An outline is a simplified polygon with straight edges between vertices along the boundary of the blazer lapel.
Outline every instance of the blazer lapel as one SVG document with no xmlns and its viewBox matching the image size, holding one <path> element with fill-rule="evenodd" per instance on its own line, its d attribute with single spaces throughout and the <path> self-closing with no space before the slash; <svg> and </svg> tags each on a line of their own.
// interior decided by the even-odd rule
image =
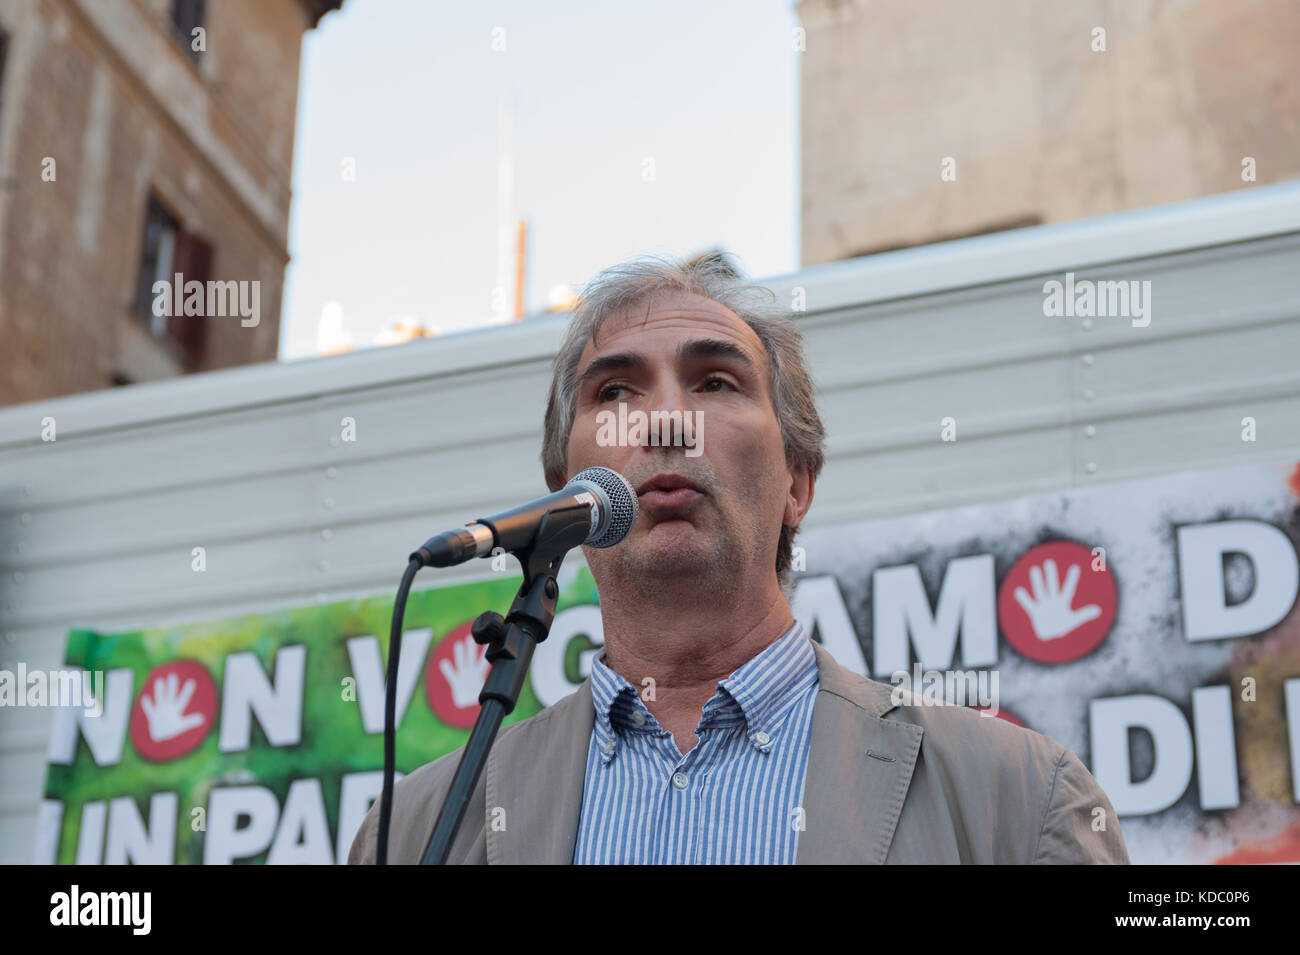
<svg viewBox="0 0 1300 955">
<path fill-rule="evenodd" d="M 866 679 L 840 666 L 826 650 L 814 641 L 819 670 L 819 690 L 815 704 L 804 793 L 805 829 L 798 835 L 797 864 L 885 863 L 918 757 L 923 730 L 919 725 L 881 718 L 893 707 L 889 687 Z"/>
<path fill-rule="evenodd" d="M 486 772 L 486 848 L 488 864 L 572 864 L 583 798 L 587 760 L 595 713 L 589 677 L 578 689 L 508 735 L 499 737 L 489 754 Z M 493 826 L 493 812 L 498 806 L 506 811 L 501 826 Z"/>
</svg>

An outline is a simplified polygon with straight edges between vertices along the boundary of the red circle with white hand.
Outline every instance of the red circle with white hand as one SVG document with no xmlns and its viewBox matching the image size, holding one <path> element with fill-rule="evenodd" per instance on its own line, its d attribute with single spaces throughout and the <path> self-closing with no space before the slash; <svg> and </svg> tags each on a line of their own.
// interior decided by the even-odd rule
<svg viewBox="0 0 1300 955">
<path fill-rule="evenodd" d="M 1117 590 L 1114 577 L 1107 566 L 1094 569 L 1094 555 L 1088 547 L 1069 541 L 1056 541 L 1032 548 L 1017 560 L 1005 577 L 999 590 L 997 612 L 1002 631 L 1008 643 L 1024 657 L 1044 664 L 1057 664 L 1075 660 L 1089 653 L 1104 641 L 1113 624 L 1117 605 Z"/>
<path fill-rule="evenodd" d="M 166 762 L 187 754 L 197 748 L 216 723 L 217 695 L 213 678 L 205 666 L 194 660 L 177 660 L 154 667 L 146 677 L 133 709 L 129 729 L 132 745 L 142 757 L 152 762 Z"/>
<path fill-rule="evenodd" d="M 458 626 L 439 642 L 430 656 L 426 669 L 425 682 L 426 694 L 431 710 L 446 725 L 459 728 L 473 728 L 480 709 L 478 695 L 484 684 L 490 665 L 485 656 L 487 648 L 473 640 L 472 621 Z"/>
</svg>

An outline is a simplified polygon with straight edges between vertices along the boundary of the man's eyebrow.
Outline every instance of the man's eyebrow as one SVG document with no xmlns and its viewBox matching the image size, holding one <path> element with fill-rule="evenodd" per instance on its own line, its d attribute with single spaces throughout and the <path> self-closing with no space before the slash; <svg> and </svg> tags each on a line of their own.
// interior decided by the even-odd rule
<svg viewBox="0 0 1300 955">
<path fill-rule="evenodd" d="M 753 361 L 739 346 L 732 342 L 719 339 L 695 339 L 679 344 L 677 354 L 679 362 L 711 358 L 725 358 L 736 362 L 752 373 L 757 374 Z M 626 371 L 633 370 L 643 372 L 647 369 L 648 363 L 644 356 L 638 353 L 625 352 L 601 356 L 593 360 L 576 380 L 575 389 L 580 390 L 593 379 L 613 371 Z"/>
<path fill-rule="evenodd" d="M 648 364 L 644 356 L 637 353 L 618 353 L 599 357 L 593 360 L 575 382 L 575 389 L 580 390 L 591 380 L 603 374 L 613 371 L 622 371 L 633 370 L 644 371 Z"/>
<path fill-rule="evenodd" d="M 757 374 L 757 370 L 753 362 L 746 352 L 733 342 L 719 339 L 696 339 L 679 344 L 677 351 L 678 360 L 683 363 L 692 359 L 715 358 L 723 358 L 730 359 L 745 367 L 749 372 Z"/>
</svg>

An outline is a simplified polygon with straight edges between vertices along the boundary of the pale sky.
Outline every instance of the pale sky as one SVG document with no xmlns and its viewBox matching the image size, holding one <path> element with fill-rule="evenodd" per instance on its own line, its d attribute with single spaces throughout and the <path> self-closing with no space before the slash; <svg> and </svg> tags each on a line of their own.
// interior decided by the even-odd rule
<svg viewBox="0 0 1300 955">
<path fill-rule="evenodd" d="M 793 51 L 794 0 L 663 0 L 652 4 L 562 0 L 448 4 L 403 0 L 347 0 L 304 37 L 287 271 L 280 346 L 281 359 L 314 353 L 321 312 L 333 301 L 357 344 L 366 345 L 392 318 L 410 316 L 448 332 L 493 322 L 493 289 L 498 283 L 498 135 L 501 104 L 513 100 L 513 218 L 527 218 L 530 233 L 525 302 L 529 312 L 544 309 L 552 286 L 583 284 L 602 268 L 645 251 L 681 255 L 721 243 L 749 274 L 760 277 L 793 271 L 798 265 L 798 53 Z M 347 161 L 355 161 L 355 182 L 344 179 Z"/>
</svg>

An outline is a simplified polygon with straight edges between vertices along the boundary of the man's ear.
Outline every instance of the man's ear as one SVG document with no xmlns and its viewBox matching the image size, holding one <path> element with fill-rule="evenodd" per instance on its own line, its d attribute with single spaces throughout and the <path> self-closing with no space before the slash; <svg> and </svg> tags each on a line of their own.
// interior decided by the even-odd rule
<svg viewBox="0 0 1300 955">
<path fill-rule="evenodd" d="M 792 527 L 798 527 L 811 506 L 814 497 L 815 479 L 808 468 L 800 463 L 791 466 L 789 472 L 791 483 L 786 502 L 783 524 Z"/>
</svg>

